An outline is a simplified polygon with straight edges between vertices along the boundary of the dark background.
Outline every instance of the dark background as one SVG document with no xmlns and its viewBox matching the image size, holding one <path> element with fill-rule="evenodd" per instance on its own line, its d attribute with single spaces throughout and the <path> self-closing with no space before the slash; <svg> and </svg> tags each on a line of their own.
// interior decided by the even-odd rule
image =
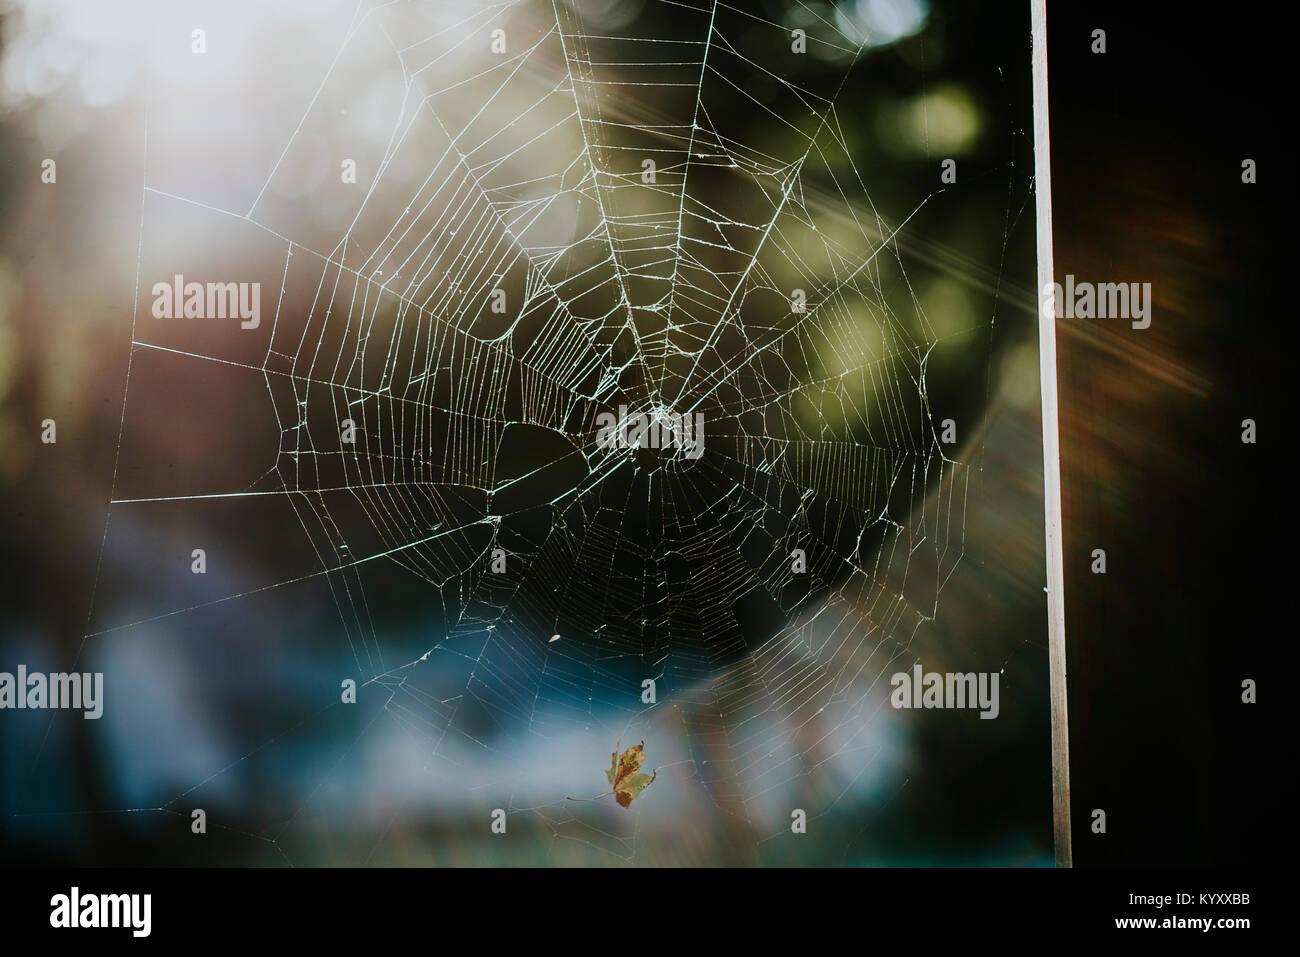
<svg viewBox="0 0 1300 957">
<path fill-rule="evenodd" d="M 1235 6 L 1204 20 L 1181 4 L 1048 4 L 1056 276 L 1112 275 L 1153 282 L 1155 303 L 1150 329 L 1058 323 L 1066 552 L 1066 600 L 1075 859 L 1078 865 L 1289 864 L 1295 836 L 1282 814 L 1289 790 L 1288 753 L 1295 725 L 1287 676 L 1293 673 L 1294 511 L 1294 313 L 1287 283 L 1294 274 L 1294 185 L 1285 143 L 1292 113 L 1291 57 L 1278 26 L 1255 7 Z M 1106 547 L 1109 574 L 1095 577 L 1088 568 L 1092 547 Z M 1241 161 L 1249 156 L 1258 163 L 1258 184 L 1241 184 Z M 1258 682 L 1259 704 L 1241 704 L 1241 680 Z M 1258 445 L 1240 443 L 1243 418 L 1258 422 Z M 1091 809 L 1106 809 L 1108 834 L 1089 831 Z M 1107 54 L 1089 52 L 1094 28 L 1107 30 Z"/>
</svg>

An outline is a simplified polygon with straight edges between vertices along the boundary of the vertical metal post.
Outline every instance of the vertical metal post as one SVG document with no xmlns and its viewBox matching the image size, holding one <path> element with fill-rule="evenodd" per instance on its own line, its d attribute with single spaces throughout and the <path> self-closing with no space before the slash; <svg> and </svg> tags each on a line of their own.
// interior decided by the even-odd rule
<svg viewBox="0 0 1300 957">
<path fill-rule="evenodd" d="M 1048 82 L 1047 77 L 1046 0 L 1031 0 L 1033 95 L 1035 139 L 1035 185 L 1037 236 L 1037 276 L 1040 295 L 1039 324 L 1039 347 L 1044 476 L 1047 600 L 1048 615 L 1054 843 L 1057 867 L 1072 867 L 1064 596 L 1061 481 L 1054 299 L 1049 299 L 1054 278 L 1052 232 Z M 1050 300 L 1053 308 L 1042 308 Z"/>
</svg>

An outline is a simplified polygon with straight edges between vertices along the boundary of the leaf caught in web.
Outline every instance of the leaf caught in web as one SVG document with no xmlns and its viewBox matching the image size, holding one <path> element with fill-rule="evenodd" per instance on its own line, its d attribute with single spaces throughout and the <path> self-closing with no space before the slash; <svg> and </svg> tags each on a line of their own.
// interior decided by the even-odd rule
<svg viewBox="0 0 1300 957">
<path fill-rule="evenodd" d="M 645 760 L 644 741 L 637 745 L 626 749 L 616 761 L 617 749 L 611 756 L 611 766 L 606 774 L 619 804 L 625 808 L 657 777 L 657 771 L 648 776 L 638 771 Z"/>
<path fill-rule="evenodd" d="M 626 809 L 631 803 L 657 776 L 657 770 L 650 775 L 639 772 L 645 760 L 644 740 L 640 744 L 627 748 L 620 757 L 617 747 L 611 755 L 611 765 L 605 772 L 612 789 L 605 794 L 614 794 L 618 803 Z M 597 798 L 585 799 L 577 799 L 569 797 L 569 800 L 594 800 Z M 607 795 L 597 795 L 598 799 Z"/>
</svg>

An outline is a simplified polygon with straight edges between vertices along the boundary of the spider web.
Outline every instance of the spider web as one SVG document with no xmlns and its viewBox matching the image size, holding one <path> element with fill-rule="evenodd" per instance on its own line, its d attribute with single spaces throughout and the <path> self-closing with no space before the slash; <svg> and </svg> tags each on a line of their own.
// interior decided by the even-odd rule
<svg viewBox="0 0 1300 957">
<path fill-rule="evenodd" d="M 641 861 L 643 842 L 700 805 L 758 844 L 787 834 L 794 807 L 815 821 L 866 788 L 891 748 L 883 723 L 890 674 L 912 664 L 909 648 L 963 558 L 967 498 L 980 453 L 943 442 L 933 365 L 945 344 L 959 344 L 965 378 L 987 379 L 995 314 L 961 327 L 929 313 L 911 277 L 939 255 L 910 237 L 910 227 L 947 193 L 932 165 L 923 189 L 874 190 L 853 107 L 870 77 L 872 34 L 824 5 L 796 4 L 780 23 L 758 8 L 660 0 L 650 17 L 616 18 L 560 3 L 361 4 L 323 80 L 249 208 L 221 209 L 147 182 L 141 225 L 141 287 L 154 279 L 153 250 L 175 238 L 161 210 L 182 209 L 214 229 L 252 230 L 266 276 L 261 329 L 197 334 L 137 307 L 132 364 L 160 352 L 244 394 L 260 379 L 279 437 L 255 482 L 165 495 L 114 491 L 114 507 L 274 498 L 289 505 L 314 559 L 311 569 L 94 633 L 92 637 L 187 615 L 311 580 L 327 585 L 362 699 L 382 706 L 352 741 L 395 727 L 448 791 L 459 791 L 485 829 L 490 808 L 609 860 Z M 401 80 L 386 143 L 358 184 L 346 227 L 331 235 L 284 198 L 340 105 L 371 109 L 334 68 L 362 46 Z M 703 416 L 704 454 L 694 461 L 671 449 L 599 447 L 598 416 L 625 406 L 630 414 L 668 410 Z M 601 792 L 608 752 L 643 739 L 658 780 L 630 809 L 565 801 Z M 436 623 L 413 639 L 388 628 L 390 601 L 437 607 Z M 582 772 L 560 788 L 544 767 L 567 761 Z M 792 24 L 806 31 L 809 69 L 792 50 Z M 504 30 L 505 52 L 492 51 L 493 29 Z M 303 813 L 265 837 L 275 844 Z"/>
</svg>

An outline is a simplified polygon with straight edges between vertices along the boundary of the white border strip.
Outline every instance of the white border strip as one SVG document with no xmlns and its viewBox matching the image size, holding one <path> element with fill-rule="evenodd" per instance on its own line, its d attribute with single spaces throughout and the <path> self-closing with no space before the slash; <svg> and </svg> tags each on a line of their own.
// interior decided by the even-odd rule
<svg viewBox="0 0 1300 957">
<path fill-rule="evenodd" d="M 1031 0 L 1033 91 L 1038 288 L 1043 297 L 1039 304 L 1039 346 L 1044 472 L 1044 493 L 1049 651 L 1054 842 L 1057 867 L 1072 867 L 1064 597 L 1061 480 L 1054 302 L 1051 310 L 1040 308 L 1050 295 L 1054 277 L 1052 231 L 1049 120 L 1046 27 L 1046 0 Z"/>
</svg>

